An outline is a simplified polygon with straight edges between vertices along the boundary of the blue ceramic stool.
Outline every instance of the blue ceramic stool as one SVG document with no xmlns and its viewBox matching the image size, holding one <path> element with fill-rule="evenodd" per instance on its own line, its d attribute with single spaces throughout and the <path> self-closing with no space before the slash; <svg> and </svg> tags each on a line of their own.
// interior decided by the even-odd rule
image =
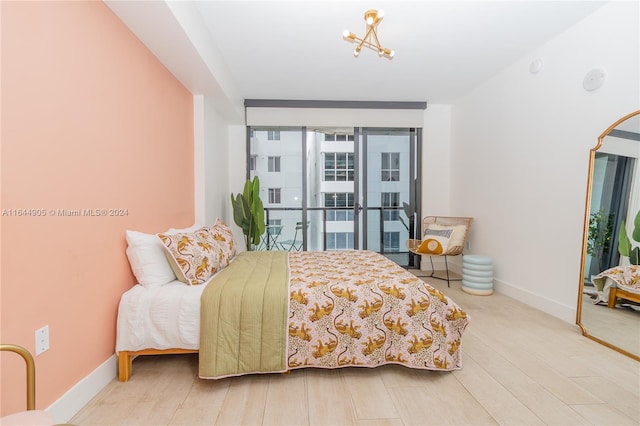
<svg viewBox="0 0 640 426">
<path fill-rule="evenodd" d="M 493 293 L 493 263 L 490 257 L 478 255 L 463 255 L 463 267 L 462 290 L 467 293 L 477 295 L 489 295 Z"/>
</svg>

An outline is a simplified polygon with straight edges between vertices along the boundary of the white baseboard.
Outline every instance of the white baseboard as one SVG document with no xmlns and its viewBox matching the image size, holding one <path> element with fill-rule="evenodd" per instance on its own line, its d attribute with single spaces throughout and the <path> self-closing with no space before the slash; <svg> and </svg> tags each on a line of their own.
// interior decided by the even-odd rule
<svg viewBox="0 0 640 426">
<path fill-rule="evenodd" d="M 117 377 L 118 363 L 117 356 L 114 354 L 87 376 L 81 380 L 45 410 L 53 416 L 55 423 L 66 423 L 75 415 L 108 384 Z"/>
<path fill-rule="evenodd" d="M 575 323 L 576 315 L 576 306 L 568 306 L 521 288 L 509 283 L 494 278 L 494 290 L 553 316 L 570 323 Z"/>
<path fill-rule="evenodd" d="M 576 306 L 570 306 L 564 305 L 540 295 L 521 288 L 502 280 L 494 279 L 494 291 L 498 292 L 565 321 L 569 323 L 575 323 L 576 313 Z M 453 261 L 449 258 L 448 265 L 450 270 L 462 276 L 462 263 L 457 260 Z M 437 270 L 445 270 L 445 265 L 444 260 L 434 257 L 434 268 Z M 428 259 L 423 259 L 421 266 L 421 270 L 428 271 L 432 270 Z"/>
</svg>

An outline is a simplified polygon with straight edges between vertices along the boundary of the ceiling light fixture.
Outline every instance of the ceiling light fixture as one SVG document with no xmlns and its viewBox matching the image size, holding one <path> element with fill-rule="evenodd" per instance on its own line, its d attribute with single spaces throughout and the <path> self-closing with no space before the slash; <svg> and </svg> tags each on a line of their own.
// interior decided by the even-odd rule
<svg viewBox="0 0 640 426">
<path fill-rule="evenodd" d="M 363 46 L 364 46 L 377 51 L 380 57 L 384 56 L 391 60 L 394 55 L 394 51 L 383 47 L 380 44 L 377 33 L 377 27 L 384 16 L 383 10 L 369 10 L 365 12 L 364 17 L 366 24 L 366 29 L 365 36 L 362 38 L 357 37 L 356 35 L 348 30 L 343 31 L 343 37 L 345 40 L 353 43 L 359 42 L 354 51 L 354 56 L 358 57 Z"/>
</svg>

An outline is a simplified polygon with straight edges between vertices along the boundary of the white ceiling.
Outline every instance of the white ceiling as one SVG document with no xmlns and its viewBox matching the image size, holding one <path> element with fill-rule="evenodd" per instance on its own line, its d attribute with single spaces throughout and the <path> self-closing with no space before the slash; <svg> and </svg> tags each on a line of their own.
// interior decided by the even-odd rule
<svg viewBox="0 0 640 426">
<path fill-rule="evenodd" d="M 225 72 L 239 97 L 246 99 L 365 100 L 386 101 L 426 101 L 430 103 L 455 103 L 456 98 L 584 18 L 606 2 L 590 1 L 362 1 L 203 1 L 195 2 L 195 10 L 200 13 L 215 46 L 210 47 L 227 66 Z M 353 55 L 354 45 L 343 40 L 341 35 L 346 28 L 363 37 L 365 26 L 363 15 L 367 9 L 384 9 L 385 15 L 379 27 L 379 35 L 382 45 L 395 51 L 395 59 L 380 58 L 376 52 L 365 49 L 357 59 Z M 151 19 L 149 13 L 144 11 L 152 2 L 139 2 L 142 21 Z M 190 72 L 183 69 L 177 76 L 190 89 L 188 80 L 197 78 L 183 75 Z M 122 18 L 115 4 L 127 2 L 106 2 Z M 124 20 L 136 33 L 131 20 Z M 171 71 L 172 64 L 163 61 Z"/>
</svg>

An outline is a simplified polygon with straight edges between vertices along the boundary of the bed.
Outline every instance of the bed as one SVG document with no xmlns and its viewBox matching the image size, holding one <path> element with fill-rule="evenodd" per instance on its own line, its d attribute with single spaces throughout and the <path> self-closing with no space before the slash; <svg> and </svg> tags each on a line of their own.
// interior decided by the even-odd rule
<svg viewBox="0 0 640 426">
<path fill-rule="evenodd" d="M 597 290 L 598 294 L 594 303 L 605 303 L 611 308 L 615 308 L 616 302 L 618 298 L 640 303 L 640 265 L 627 265 L 625 266 L 619 266 L 608 269 L 593 277 L 592 281 Z"/>
<path fill-rule="evenodd" d="M 118 310 L 116 351 L 119 359 L 119 379 L 126 382 L 131 376 L 133 358 L 139 355 L 199 352 L 199 376 L 208 380 L 248 374 L 283 372 L 301 368 L 375 367 L 386 364 L 398 364 L 417 369 L 452 371 L 462 368 L 460 341 L 469 320 L 467 313 L 448 297 L 378 253 L 367 251 L 291 252 L 277 251 L 237 252 L 229 249 L 225 267 L 217 268 L 199 284 L 189 285 L 175 278 L 161 285 L 138 284 L 123 294 Z M 177 232 L 171 241 L 180 241 L 184 232 Z M 201 228 L 197 233 L 211 233 L 211 229 Z M 236 244 L 231 241 L 216 240 L 223 244 Z M 215 222 L 220 227 L 227 227 L 221 222 Z"/>
</svg>

